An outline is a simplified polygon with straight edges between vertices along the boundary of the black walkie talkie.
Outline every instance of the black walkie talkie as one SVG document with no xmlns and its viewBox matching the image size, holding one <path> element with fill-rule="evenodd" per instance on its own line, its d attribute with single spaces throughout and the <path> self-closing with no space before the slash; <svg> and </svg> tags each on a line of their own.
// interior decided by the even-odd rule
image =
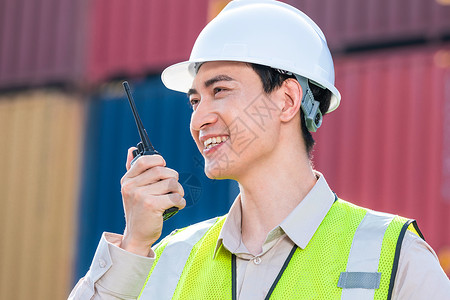
<svg viewBox="0 0 450 300">
<path fill-rule="evenodd" d="M 124 81 L 123 84 L 135 121 L 137 126 L 141 141 L 137 145 L 138 149 L 133 151 L 133 159 L 131 162 L 131 166 L 140 156 L 147 155 L 159 154 L 152 145 L 150 141 L 147 133 L 143 126 L 142 122 L 136 109 L 135 104 L 133 98 L 131 94 L 129 85 L 127 81 Z M 178 207 L 172 207 L 164 211 L 163 216 L 164 221 L 168 219 L 174 215 L 178 212 Z"/>
</svg>

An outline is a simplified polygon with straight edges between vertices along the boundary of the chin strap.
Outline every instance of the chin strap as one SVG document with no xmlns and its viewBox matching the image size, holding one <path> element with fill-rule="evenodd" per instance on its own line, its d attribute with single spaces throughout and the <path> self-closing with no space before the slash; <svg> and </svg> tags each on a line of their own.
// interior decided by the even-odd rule
<svg viewBox="0 0 450 300">
<path fill-rule="evenodd" d="M 320 103 L 314 99 L 314 97 L 308 83 L 308 79 L 302 76 L 295 74 L 291 72 L 279 69 L 276 69 L 279 73 L 289 75 L 295 75 L 296 79 L 300 83 L 303 92 L 303 96 L 301 104 L 301 108 L 304 114 L 305 121 L 308 131 L 312 132 L 316 132 L 319 127 L 321 126 L 323 117 L 321 112 L 319 108 L 320 107 Z"/>
<path fill-rule="evenodd" d="M 297 79 L 301 86 L 303 91 L 303 96 L 301 104 L 301 107 L 303 111 L 306 125 L 307 129 L 311 132 L 316 132 L 319 127 L 321 126 L 323 117 L 321 112 L 319 108 L 320 104 L 319 102 L 315 100 L 311 90 L 309 87 L 307 78 L 300 76 L 295 74 L 296 79 Z"/>
</svg>

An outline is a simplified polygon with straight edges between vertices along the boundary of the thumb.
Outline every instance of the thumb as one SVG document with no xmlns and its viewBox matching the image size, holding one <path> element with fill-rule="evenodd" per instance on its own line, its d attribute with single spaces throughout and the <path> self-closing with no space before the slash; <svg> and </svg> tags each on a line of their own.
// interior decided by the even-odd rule
<svg viewBox="0 0 450 300">
<path fill-rule="evenodd" d="M 137 149 L 136 147 L 132 147 L 128 149 L 126 164 L 126 170 L 128 171 L 131 167 L 131 161 L 132 161 L 134 157 L 132 152 Z"/>
</svg>

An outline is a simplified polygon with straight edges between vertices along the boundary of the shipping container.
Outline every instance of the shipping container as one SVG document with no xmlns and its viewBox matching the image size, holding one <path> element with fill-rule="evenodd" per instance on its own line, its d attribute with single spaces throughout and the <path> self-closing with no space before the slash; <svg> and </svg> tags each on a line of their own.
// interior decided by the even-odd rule
<svg viewBox="0 0 450 300">
<path fill-rule="evenodd" d="M 92 25 L 88 49 L 88 77 L 90 81 L 97 82 L 126 75 L 141 75 L 160 71 L 170 64 L 188 59 L 195 39 L 201 30 L 229 1 L 223 0 L 208 0 L 171 1 L 156 0 L 145 3 L 101 0 L 95 0 L 92 6 Z M 358 1 L 354 0 L 337 1 L 331 0 L 291 0 L 286 2 L 302 10 L 318 23 L 325 33 L 330 47 L 333 52 L 411 43 L 422 43 L 439 41 L 450 37 L 450 6 L 441 1 L 419 0 L 401 0 L 397 1 L 381 0 Z"/>
<path fill-rule="evenodd" d="M 90 37 L 87 45 L 87 77 L 92 82 L 99 82 L 103 80 L 125 75 L 143 75 L 153 72 L 159 73 L 166 66 L 173 63 L 188 59 L 192 47 L 197 36 L 207 22 L 208 0 L 187 0 L 181 1 L 173 0 L 133 1 L 109 0 L 96 0 L 92 2 Z"/>
<path fill-rule="evenodd" d="M 75 280 L 80 279 L 87 271 L 103 231 L 122 233 L 125 225 L 121 193 L 120 179 L 126 172 L 125 165 L 128 148 L 136 145 L 139 141 L 139 137 L 133 116 L 121 84 L 117 82 L 111 82 L 103 87 L 89 102 L 87 110 L 86 131 L 79 215 L 79 234 L 77 246 L 77 260 L 75 272 Z M 185 189 L 186 208 L 164 223 L 163 237 L 175 229 L 227 213 L 238 192 L 236 183 L 226 180 L 209 180 L 203 172 L 204 162 L 190 134 L 189 126 L 191 111 L 186 95 L 166 89 L 158 76 L 153 76 L 145 80 L 131 82 L 136 105 L 153 146 L 163 155 L 168 167 L 177 171 L 180 175 L 180 182 Z"/>
<path fill-rule="evenodd" d="M 76 221 L 76 213 L 78 200 L 81 145 L 83 131 L 83 105 L 78 96 L 51 90 L 39 90 L 0 96 L 0 218 L 1 235 L 0 242 L 0 299 L 36 300 L 65 299 L 72 285 L 72 274 L 77 226 Z"/>
<path fill-rule="evenodd" d="M 46 84 L 56 84 L 79 81 L 84 72 L 84 68 L 85 26 L 87 19 L 86 12 L 87 8 L 85 0 L 74 1 L 68 0 L 43 0 L 37 1 L 15 0 L 0 0 L 0 89 L 8 89 L 27 86 L 36 86 Z"/>
<path fill-rule="evenodd" d="M 190 51 L 197 36 L 206 23 L 219 12 L 228 0 L 162 0 L 142 1 L 100 0 L 87 1 L 51 0 L 28 1 L 22 0 L 0 0 L 0 89 L 59 83 L 81 85 L 85 83 L 98 84 L 113 78 L 128 76 L 140 76 L 159 72 L 170 64 L 188 59 Z M 285 0 L 290 4 L 302 10 L 318 23 L 326 35 L 330 48 L 335 52 L 409 43 L 432 43 L 450 38 L 450 5 L 445 1 L 417 0 L 369 0 L 365 1 L 349 0 Z"/>
<path fill-rule="evenodd" d="M 368 47 L 378 47 L 382 45 L 436 41 L 450 37 L 450 1 L 420 0 L 367 0 L 363 1 L 357 0 L 287 0 L 286 2 L 302 10 L 316 22 L 323 31 L 327 39 L 330 48 L 334 51 L 338 51 Z"/>
<path fill-rule="evenodd" d="M 324 173 L 334 191 L 343 199 L 371 208 L 417 219 L 419 226 L 430 244 L 443 259 L 442 264 L 450 275 L 450 261 L 446 258 L 449 254 L 450 244 L 450 174 L 450 110 L 450 45 L 438 47 L 415 48 L 399 51 L 385 51 L 374 54 L 356 55 L 340 59 L 336 63 L 336 84 L 342 95 L 342 102 L 337 111 L 325 116 L 323 126 L 316 134 L 317 144 L 314 154 L 316 168 Z"/>
</svg>

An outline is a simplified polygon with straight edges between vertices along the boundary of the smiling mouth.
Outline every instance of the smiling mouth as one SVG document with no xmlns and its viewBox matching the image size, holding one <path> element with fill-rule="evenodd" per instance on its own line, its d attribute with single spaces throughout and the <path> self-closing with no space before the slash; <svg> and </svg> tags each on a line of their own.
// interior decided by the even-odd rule
<svg viewBox="0 0 450 300">
<path fill-rule="evenodd" d="M 227 141 L 230 138 L 227 136 L 220 136 L 216 137 L 210 138 L 205 141 L 204 142 L 204 146 L 206 150 L 211 149 L 211 148 Z"/>
</svg>

